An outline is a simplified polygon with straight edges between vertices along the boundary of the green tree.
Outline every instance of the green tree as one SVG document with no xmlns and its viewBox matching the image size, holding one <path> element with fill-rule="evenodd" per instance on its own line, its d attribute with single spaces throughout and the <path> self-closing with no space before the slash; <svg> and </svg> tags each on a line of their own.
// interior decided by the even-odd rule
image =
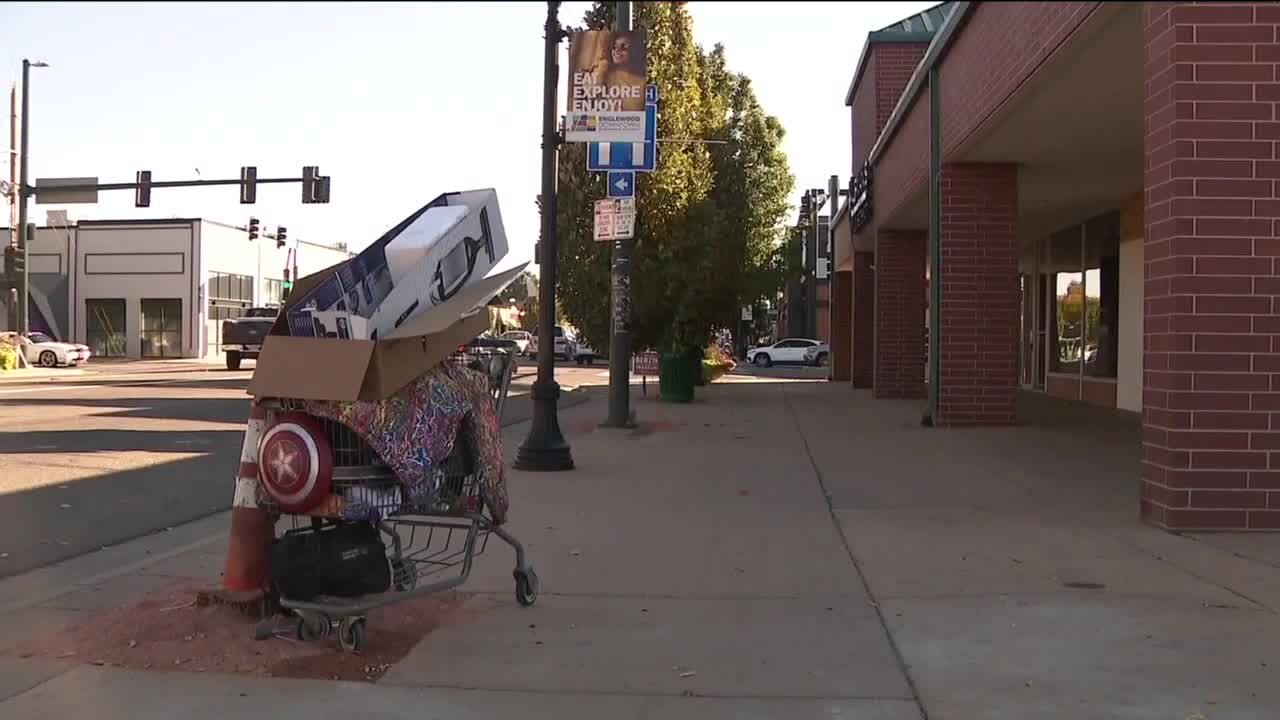
<svg viewBox="0 0 1280 720">
<path fill-rule="evenodd" d="M 676 348 L 704 345 L 715 326 L 732 326 L 738 307 L 775 292 L 785 277 L 780 231 L 793 183 L 781 146 L 782 126 L 763 112 L 746 77 L 729 71 L 722 45 L 707 53 L 694 43 L 692 21 L 683 3 L 643 2 L 635 5 L 634 25 L 647 31 L 649 81 L 659 89 L 658 136 L 661 140 L 656 172 L 638 175 L 636 240 L 632 257 L 632 339 L 634 347 Z M 561 253 L 560 294 L 565 315 L 590 342 L 606 344 L 610 326 L 611 244 L 593 242 L 593 202 L 606 196 L 603 175 L 586 173 L 585 144 L 567 144 L 561 151 L 557 211 Z M 612 25 L 614 3 L 596 3 L 583 19 L 588 29 L 603 29 Z"/>
</svg>

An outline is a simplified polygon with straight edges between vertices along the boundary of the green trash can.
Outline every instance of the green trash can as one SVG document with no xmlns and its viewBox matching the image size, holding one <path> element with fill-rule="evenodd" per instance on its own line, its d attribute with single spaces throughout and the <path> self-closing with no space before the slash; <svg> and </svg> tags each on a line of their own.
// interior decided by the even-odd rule
<svg viewBox="0 0 1280 720">
<path fill-rule="evenodd" d="M 659 396 L 662 401 L 682 403 L 689 403 L 693 401 L 696 377 L 688 352 L 660 352 L 658 357 L 659 385 Z"/>
</svg>

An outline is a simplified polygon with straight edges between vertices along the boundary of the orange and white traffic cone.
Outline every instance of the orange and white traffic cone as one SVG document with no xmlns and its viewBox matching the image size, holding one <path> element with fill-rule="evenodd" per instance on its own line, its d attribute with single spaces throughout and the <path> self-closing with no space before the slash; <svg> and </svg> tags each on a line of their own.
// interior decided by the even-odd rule
<svg viewBox="0 0 1280 720">
<path fill-rule="evenodd" d="M 244 608 L 263 607 L 270 581 L 269 553 L 274 534 L 274 517 L 258 503 L 258 446 L 266 425 L 268 411 L 255 400 L 251 402 L 236 479 L 231 516 L 231 528 L 221 589 L 205 595 L 208 601 L 234 605 Z"/>
</svg>

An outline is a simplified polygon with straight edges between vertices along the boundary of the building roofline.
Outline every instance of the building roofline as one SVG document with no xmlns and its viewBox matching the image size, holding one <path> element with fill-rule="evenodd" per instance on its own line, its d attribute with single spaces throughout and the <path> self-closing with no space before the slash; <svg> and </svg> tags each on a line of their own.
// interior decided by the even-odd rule
<svg viewBox="0 0 1280 720">
<path fill-rule="evenodd" d="M 82 226 L 118 226 L 141 225 L 171 225 L 192 224 L 201 222 L 202 218 L 171 218 L 167 219 L 109 219 L 87 220 L 78 220 L 74 223 L 68 223 L 68 225 Z"/>
<path fill-rule="evenodd" d="M 929 32 L 899 33 L 883 33 L 883 31 L 877 31 L 869 34 L 858 60 L 854 75 L 845 96 L 845 106 L 852 106 L 857 89 L 865 73 L 866 66 L 873 45 L 901 43 L 902 44 L 929 43 L 936 34 Z"/>
<path fill-rule="evenodd" d="M 955 4 L 952 0 L 944 0 L 922 11 L 877 30 L 869 33 L 863 47 L 846 95 L 845 102 L 846 106 L 851 106 L 858 86 L 865 71 L 865 67 L 870 55 L 872 45 L 880 43 L 930 43 L 949 17 L 946 7 Z M 932 14 L 940 9 L 943 23 L 938 27 L 932 27 L 935 21 Z M 925 28 L 921 30 L 915 29 L 917 25 Z"/>
<path fill-rule="evenodd" d="M 868 163 L 874 165 L 881 154 L 885 151 L 916 97 L 925 83 L 930 70 L 939 63 L 950 44 L 976 4 L 974 2 L 962 1 L 957 3 L 940 28 L 927 49 L 925 55 L 914 71 L 887 122 L 868 155 Z"/>
</svg>

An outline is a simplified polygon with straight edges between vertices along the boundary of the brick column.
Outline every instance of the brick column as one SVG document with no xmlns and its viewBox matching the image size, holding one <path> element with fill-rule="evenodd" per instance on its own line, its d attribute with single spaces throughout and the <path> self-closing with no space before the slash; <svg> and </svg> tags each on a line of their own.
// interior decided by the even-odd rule
<svg viewBox="0 0 1280 720">
<path fill-rule="evenodd" d="M 1277 65 L 1280 61 L 1280 6 L 1273 4 L 1146 3 L 1145 11 L 1145 263 L 1143 459 L 1141 513 L 1149 522 L 1171 529 L 1280 529 L 1280 296 L 1280 220 L 1280 179 Z"/>
<path fill-rule="evenodd" d="M 852 271 L 838 271 L 832 274 L 830 283 L 831 297 L 830 303 L 831 331 L 830 380 L 838 382 L 848 382 L 851 376 L 852 322 Z"/>
<path fill-rule="evenodd" d="M 934 424 L 946 426 L 1007 425 L 1015 422 L 1015 403 L 1018 385 L 1018 338 L 1020 322 L 1018 279 L 1018 216 L 1017 167 L 1005 164 L 945 164 L 941 175 L 940 355 L 939 412 Z"/>
<path fill-rule="evenodd" d="M 872 388 L 874 383 L 875 309 L 875 278 L 873 266 L 874 252 L 855 252 L 853 256 L 852 291 L 852 383 L 855 388 Z"/>
<path fill-rule="evenodd" d="M 925 231 L 882 231 L 877 236 L 875 279 L 875 336 L 874 395 L 879 398 L 926 398 L 925 371 L 925 291 L 924 280 L 927 235 Z"/>
</svg>

